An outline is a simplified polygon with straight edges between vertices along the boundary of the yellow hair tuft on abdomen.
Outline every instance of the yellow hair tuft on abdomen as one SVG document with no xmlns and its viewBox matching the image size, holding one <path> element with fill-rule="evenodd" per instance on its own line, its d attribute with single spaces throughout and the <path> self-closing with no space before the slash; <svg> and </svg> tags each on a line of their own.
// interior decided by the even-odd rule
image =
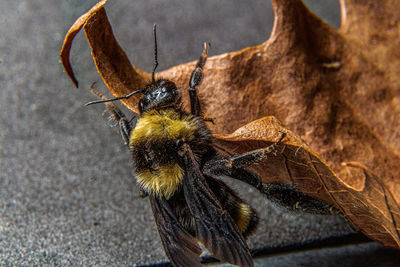
<svg viewBox="0 0 400 267">
<path fill-rule="evenodd" d="M 173 164 L 163 165 L 154 170 L 147 170 L 141 171 L 136 173 L 137 180 L 141 188 L 150 194 L 155 195 L 159 197 L 164 197 L 168 199 L 178 190 L 182 183 L 183 177 L 183 170 L 177 163 Z"/>
<path fill-rule="evenodd" d="M 240 203 L 238 207 L 238 217 L 236 223 L 239 229 L 242 233 L 246 231 L 249 226 L 250 221 L 252 213 L 253 213 L 251 207 L 248 205 L 244 203 Z"/>
</svg>

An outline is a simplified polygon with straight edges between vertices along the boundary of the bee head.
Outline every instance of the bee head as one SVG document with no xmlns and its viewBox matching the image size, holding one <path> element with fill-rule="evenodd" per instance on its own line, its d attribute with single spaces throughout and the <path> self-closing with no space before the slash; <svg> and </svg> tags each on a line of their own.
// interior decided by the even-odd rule
<svg viewBox="0 0 400 267">
<path fill-rule="evenodd" d="M 140 113 L 150 110 L 155 109 L 160 109 L 168 107 L 172 107 L 180 102 L 180 94 L 179 94 L 175 84 L 171 81 L 164 79 L 155 80 L 155 72 L 158 65 L 157 51 L 156 24 L 153 28 L 154 38 L 154 62 L 152 74 L 152 81 L 143 89 L 133 91 L 126 95 L 109 99 L 104 98 L 103 96 L 101 100 L 93 101 L 85 104 L 89 105 L 113 101 L 124 99 L 127 99 L 136 94 L 144 94 L 144 96 L 140 99 L 139 104 L 139 109 Z"/>
<path fill-rule="evenodd" d="M 180 96 L 177 89 L 175 84 L 171 81 L 163 79 L 161 79 L 151 83 L 147 86 L 145 90 L 145 94 L 139 102 L 139 109 L 140 113 L 153 109 L 159 109 L 174 106 L 179 102 Z"/>
</svg>

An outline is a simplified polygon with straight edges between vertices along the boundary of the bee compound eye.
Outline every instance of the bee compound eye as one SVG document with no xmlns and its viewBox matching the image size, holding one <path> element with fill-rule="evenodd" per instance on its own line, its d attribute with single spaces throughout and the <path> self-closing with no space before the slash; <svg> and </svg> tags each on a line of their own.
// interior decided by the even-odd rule
<svg viewBox="0 0 400 267">
<path fill-rule="evenodd" d="M 148 102 L 144 100 L 146 99 L 141 99 L 139 102 L 139 110 L 142 111 L 144 110 L 145 106 L 145 102 Z"/>
<path fill-rule="evenodd" d="M 166 92 L 167 91 L 171 91 L 176 89 L 176 85 L 172 82 L 171 81 L 167 81 L 164 85 L 163 92 L 165 87 Z"/>
</svg>

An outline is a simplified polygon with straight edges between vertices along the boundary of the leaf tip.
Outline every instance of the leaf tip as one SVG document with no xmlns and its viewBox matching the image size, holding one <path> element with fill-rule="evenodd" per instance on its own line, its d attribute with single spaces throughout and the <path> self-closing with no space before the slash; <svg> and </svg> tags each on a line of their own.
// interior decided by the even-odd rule
<svg viewBox="0 0 400 267">
<path fill-rule="evenodd" d="M 60 52 L 60 56 L 61 62 L 67 74 L 70 78 L 74 85 L 78 88 L 79 86 L 78 82 L 74 74 L 70 61 L 70 52 L 73 40 L 78 33 L 88 20 L 91 17 L 102 8 L 103 8 L 107 0 L 103 0 L 99 2 L 87 12 L 78 18 L 68 31 L 64 39 L 63 45 Z"/>
</svg>

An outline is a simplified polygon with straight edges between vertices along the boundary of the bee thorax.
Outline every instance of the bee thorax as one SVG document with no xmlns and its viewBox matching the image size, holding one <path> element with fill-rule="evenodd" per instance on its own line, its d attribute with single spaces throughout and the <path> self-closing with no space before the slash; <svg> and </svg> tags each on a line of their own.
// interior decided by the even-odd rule
<svg viewBox="0 0 400 267">
<path fill-rule="evenodd" d="M 203 142 L 201 146 L 207 145 L 211 136 L 206 128 L 203 130 L 204 124 L 197 118 L 189 114 L 173 109 L 165 110 L 151 110 L 142 114 L 130 135 L 129 144 L 134 165 L 134 170 L 139 184 L 142 189 L 148 193 L 169 199 L 180 187 L 184 176 L 184 172 L 181 153 L 179 153 L 183 144 L 191 146 L 195 151 L 199 142 Z"/>
</svg>

